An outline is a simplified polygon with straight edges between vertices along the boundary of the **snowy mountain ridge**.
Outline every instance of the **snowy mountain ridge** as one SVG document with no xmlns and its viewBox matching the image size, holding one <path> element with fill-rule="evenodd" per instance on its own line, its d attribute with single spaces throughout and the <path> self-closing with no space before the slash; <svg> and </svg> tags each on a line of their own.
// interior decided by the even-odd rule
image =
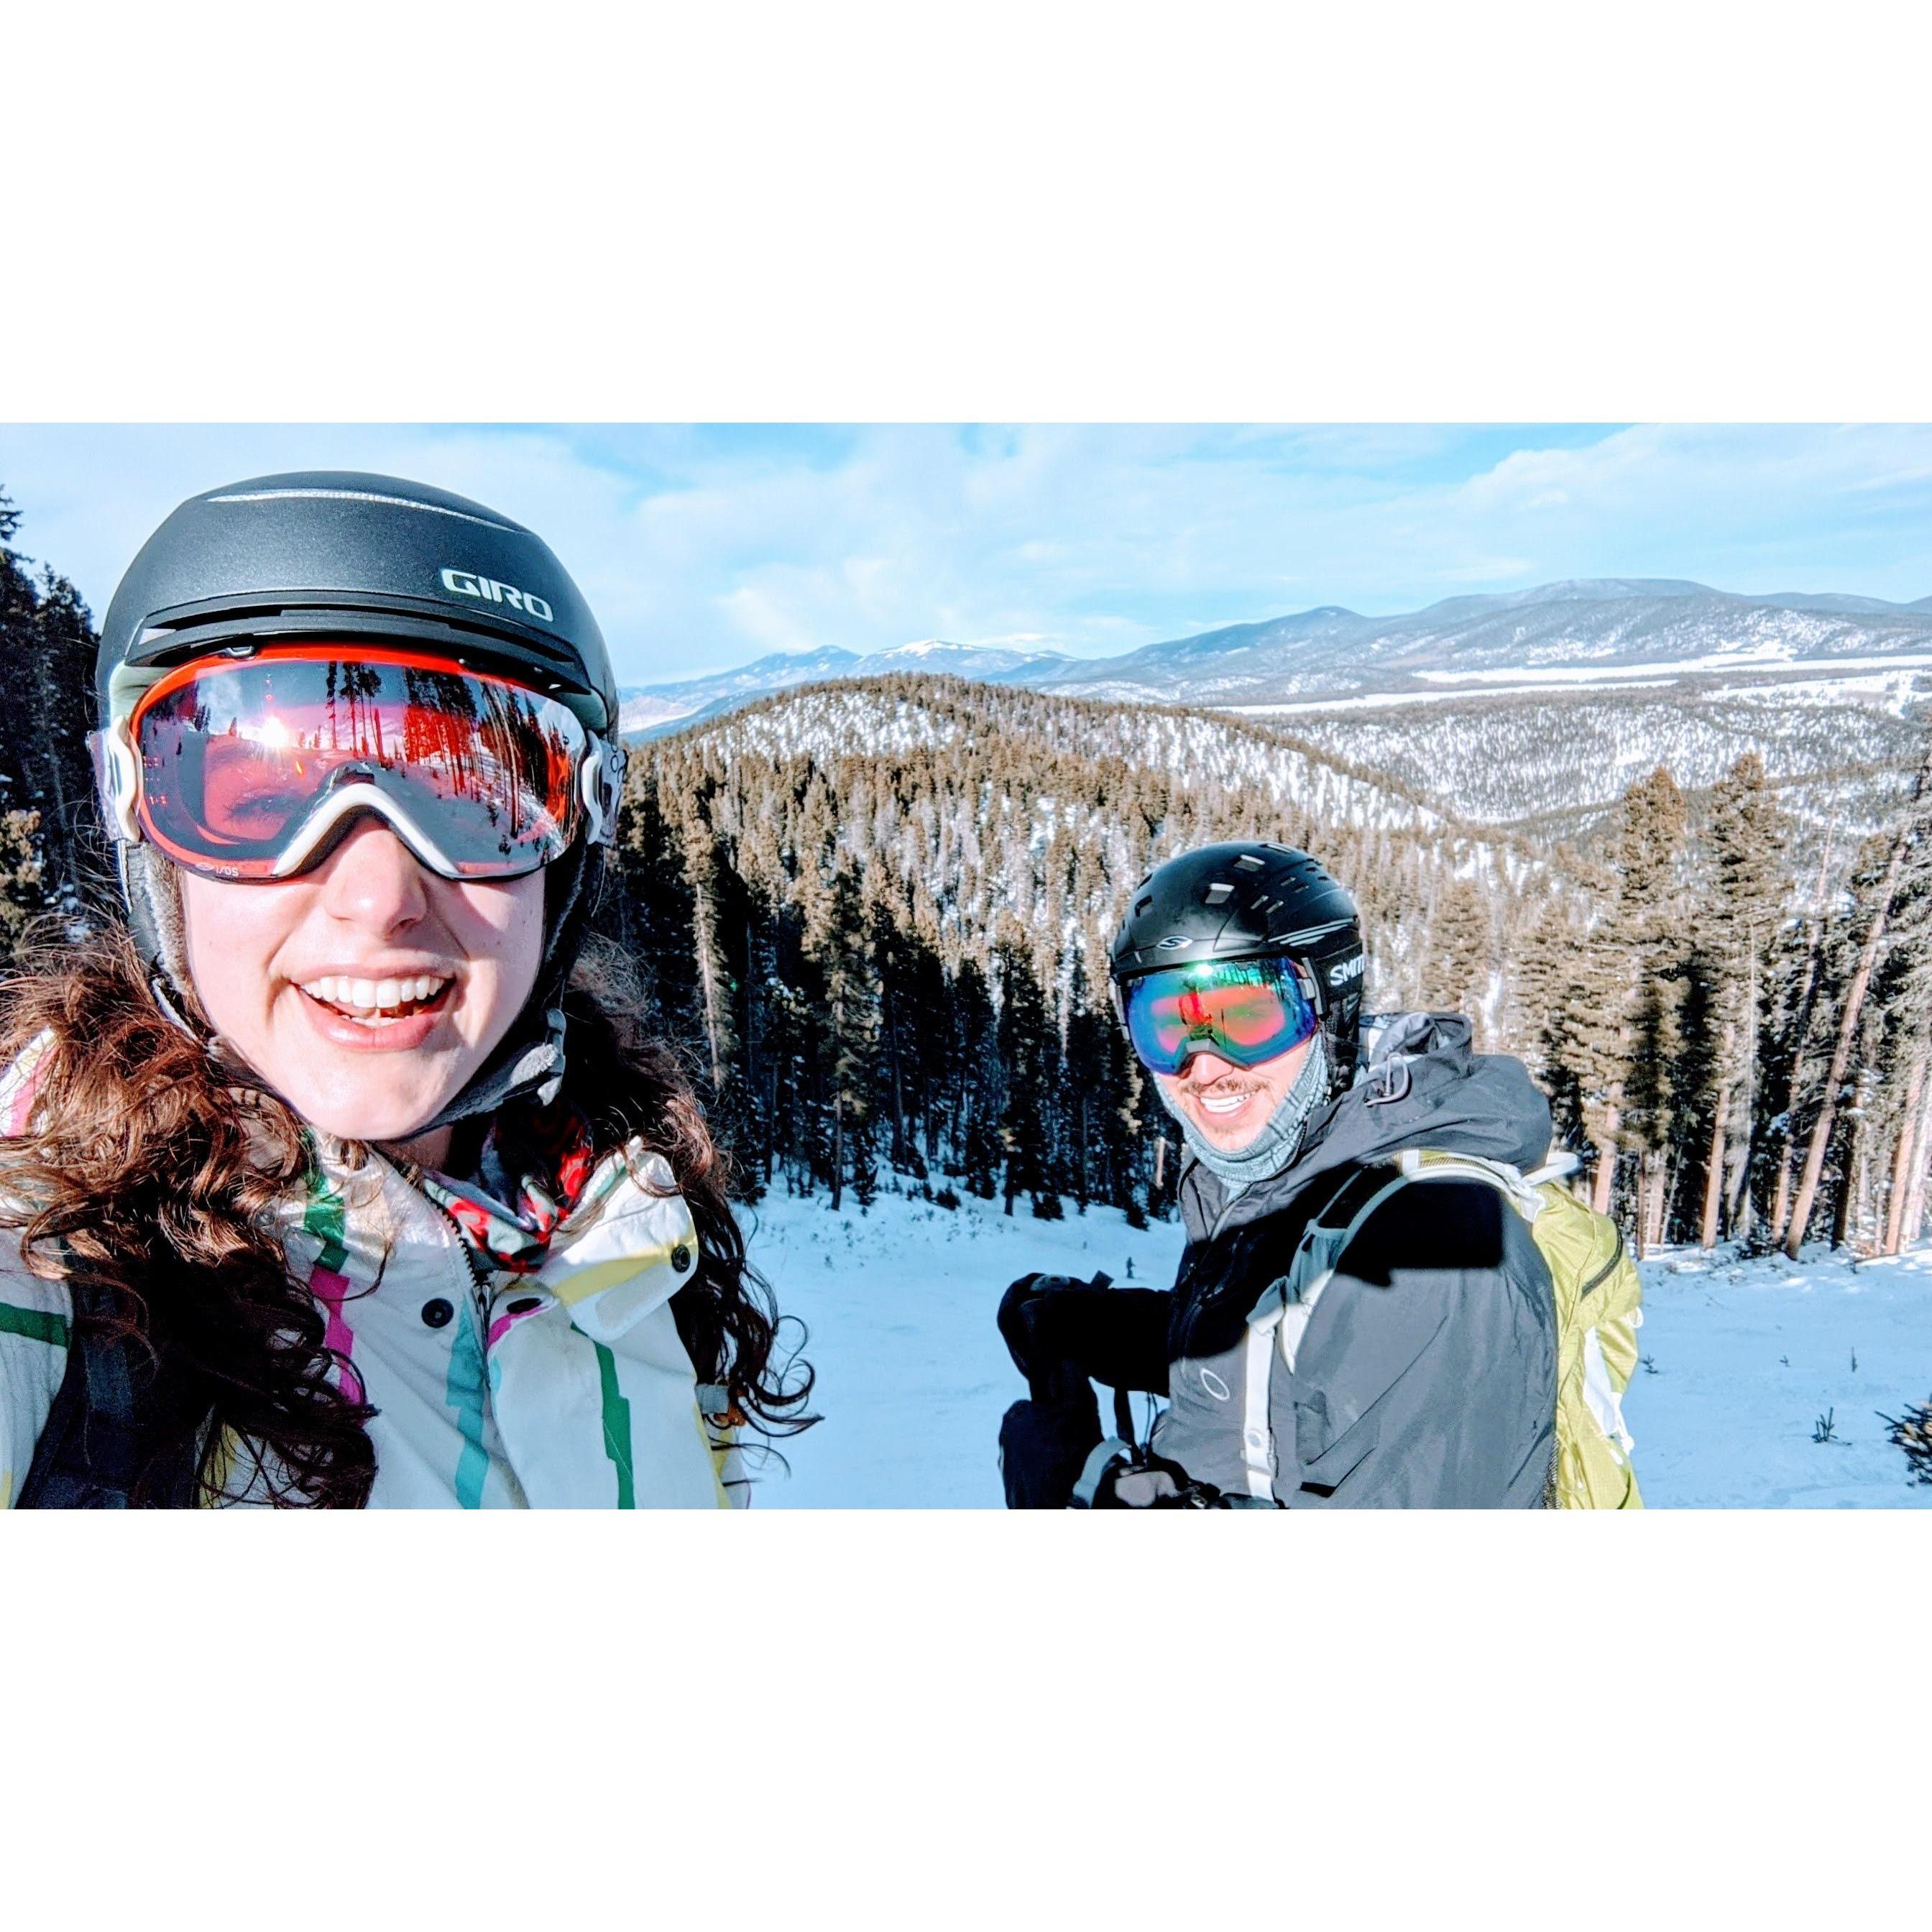
<svg viewBox="0 0 1932 1932">
<path fill-rule="evenodd" d="M 1144 647 L 1112 660 L 1085 661 L 1058 674 L 1054 684 L 1097 695 L 1228 705 L 1424 690 L 1446 681 L 1491 681 L 1537 676 L 1582 683 L 1646 673 L 1674 677 L 1734 667 L 1828 670 L 1842 660 L 1911 657 L 1932 666 L 1932 612 L 1837 596 L 1774 600 L 1740 597 L 1688 584 L 1612 580 L 1548 585 L 1522 592 L 1452 598 L 1419 612 L 1390 617 L 1364 617 L 1333 607 Z"/>
<path fill-rule="evenodd" d="M 697 722 L 749 700 L 803 684 L 849 677 L 868 677 L 906 670 L 949 674 L 987 682 L 1041 680 L 1072 661 L 1060 652 L 958 644 L 934 637 L 862 655 L 834 646 L 806 652 L 773 652 L 739 669 L 692 680 L 622 688 L 620 730 L 629 735 L 680 721 Z"/>
<path fill-rule="evenodd" d="M 910 668 L 1120 700 L 1228 706 L 1294 702 L 1390 703 L 1460 683 L 1614 683 L 1641 676 L 1672 682 L 1730 670 L 1768 678 L 1829 676 L 1874 665 L 1932 670 L 1932 597 L 1907 605 L 1847 592 L 1728 593 L 1685 580 L 1606 578 L 1558 581 L 1516 592 L 1456 596 L 1412 613 L 1370 617 L 1334 604 L 1158 643 L 1112 658 L 1076 659 L 1060 653 L 923 640 L 864 656 L 832 646 L 806 654 L 776 653 L 729 673 L 627 688 L 625 729 L 641 731 L 715 713 L 753 697 L 815 680 L 868 676 Z"/>
</svg>

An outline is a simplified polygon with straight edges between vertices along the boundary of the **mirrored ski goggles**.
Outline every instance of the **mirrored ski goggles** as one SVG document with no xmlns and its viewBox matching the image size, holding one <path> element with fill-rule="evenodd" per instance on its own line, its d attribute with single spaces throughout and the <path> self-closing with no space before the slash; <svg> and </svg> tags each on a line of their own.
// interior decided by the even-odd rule
<svg viewBox="0 0 1932 1932">
<path fill-rule="evenodd" d="M 1251 961 L 1203 962 L 1158 970 L 1129 982 L 1120 994 L 1127 1031 L 1137 1057 L 1154 1072 L 1178 1074 L 1193 1053 L 1208 1050 L 1238 1066 L 1253 1066 L 1292 1049 L 1316 1033 L 1320 1018 L 1294 961 L 1280 957 Z"/>
<path fill-rule="evenodd" d="M 616 808 L 608 759 L 581 720 L 561 703 L 514 682 L 409 652 L 327 644 L 199 660 L 171 673 L 141 696 L 124 730 L 106 735 L 104 788 L 126 838 L 144 835 L 178 865 L 230 880 L 271 880 L 295 875 L 326 853 L 339 827 L 362 810 L 379 813 L 428 866 L 448 878 L 495 880 L 529 874 L 564 854 L 592 813 L 597 837 Z"/>
</svg>

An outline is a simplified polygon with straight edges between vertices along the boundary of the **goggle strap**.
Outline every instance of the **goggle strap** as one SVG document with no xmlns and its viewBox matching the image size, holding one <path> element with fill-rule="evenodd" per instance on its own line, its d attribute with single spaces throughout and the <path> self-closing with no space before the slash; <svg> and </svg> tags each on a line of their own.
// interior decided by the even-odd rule
<svg viewBox="0 0 1932 1932">
<path fill-rule="evenodd" d="M 97 790 L 110 832 L 118 843 L 139 844 L 143 836 L 134 815 L 140 793 L 140 759 L 134 746 L 129 722 L 124 717 L 116 719 L 109 727 L 88 734 L 87 743 L 94 763 Z"/>
<path fill-rule="evenodd" d="M 590 749 L 579 772 L 579 794 L 586 812 L 587 841 L 591 843 L 609 843 L 614 842 L 628 756 L 620 741 L 591 734 Z"/>
</svg>

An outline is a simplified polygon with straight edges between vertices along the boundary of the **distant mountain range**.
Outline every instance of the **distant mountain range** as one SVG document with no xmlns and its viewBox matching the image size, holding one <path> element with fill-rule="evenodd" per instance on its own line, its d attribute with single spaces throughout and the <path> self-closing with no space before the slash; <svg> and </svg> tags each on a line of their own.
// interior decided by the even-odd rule
<svg viewBox="0 0 1932 1932">
<path fill-rule="evenodd" d="M 670 724 L 716 716 L 746 700 L 805 683 L 914 671 L 957 676 L 981 682 L 1046 682 L 1054 670 L 1076 662 L 1064 654 L 965 645 L 931 638 L 863 655 L 832 646 L 805 653 L 775 652 L 731 671 L 678 682 L 623 688 L 621 728 L 630 735 Z"/>
<path fill-rule="evenodd" d="M 1451 598 L 1412 614 L 1370 617 L 1334 605 L 1155 644 L 1102 660 L 925 640 L 863 656 L 832 647 L 804 655 L 776 654 L 728 673 L 625 692 L 625 730 L 656 735 L 794 685 L 918 670 L 1118 700 L 1230 707 L 1283 704 L 1385 703 L 1470 694 L 1735 674 L 1787 677 L 1932 664 L 1932 596 L 1906 604 L 1845 593 L 1738 596 L 1681 580 L 1601 579 L 1556 583 L 1521 592 Z"/>
</svg>

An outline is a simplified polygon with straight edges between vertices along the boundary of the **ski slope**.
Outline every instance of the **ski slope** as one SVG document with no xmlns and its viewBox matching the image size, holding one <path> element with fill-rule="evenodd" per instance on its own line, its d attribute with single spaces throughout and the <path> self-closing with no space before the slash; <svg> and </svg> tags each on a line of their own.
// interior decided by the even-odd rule
<svg viewBox="0 0 1932 1932">
<path fill-rule="evenodd" d="M 820 1425 L 781 1448 L 791 1473 L 770 1466 L 754 1493 L 758 1508 L 1000 1508 L 1003 1498 L 994 1456 L 1000 1415 L 1024 1390 L 996 1333 L 994 1311 L 1008 1281 L 1031 1270 L 1088 1276 L 1102 1268 L 1122 1283 L 1169 1284 L 1183 1244 L 1178 1222 L 1132 1230 L 1118 1210 L 1097 1208 L 1053 1223 L 969 1198 L 955 1211 L 884 1193 L 866 1213 L 778 1194 L 746 1213 L 752 1260 L 775 1288 L 781 1310 L 808 1324 Z M 1915 1486 L 1877 1416 L 1932 1399 L 1932 1248 L 1860 1267 L 1820 1253 L 1801 1263 L 1670 1251 L 1643 1264 L 1647 1316 L 1640 1338 L 1646 1357 L 1624 1405 L 1647 1502 L 1653 1507 L 1856 1508 L 1932 1507 L 1932 1487 Z M 1812 1441 L 1819 1418 L 1832 1411 L 1832 1439 Z"/>
</svg>

